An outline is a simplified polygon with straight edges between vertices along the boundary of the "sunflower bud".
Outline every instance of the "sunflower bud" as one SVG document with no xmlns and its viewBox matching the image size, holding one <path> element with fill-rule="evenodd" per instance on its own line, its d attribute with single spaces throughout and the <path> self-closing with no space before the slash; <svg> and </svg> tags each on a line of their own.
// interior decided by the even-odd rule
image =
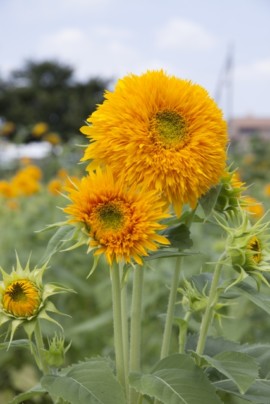
<svg viewBox="0 0 270 404">
<path fill-rule="evenodd" d="M 65 358 L 65 354 L 70 347 L 70 343 L 65 349 L 65 341 L 64 337 L 55 335 L 50 341 L 49 339 L 49 347 L 47 351 L 45 353 L 45 357 L 47 364 L 51 367 L 60 368 L 64 363 Z"/>
<path fill-rule="evenodd" d="M 229 168 L 221 179 L 220 183 L 221 189 L 215 206 L 215 210 L 220 213 L 233 211 L 236 212 L 241 204 L 242 194 L 245 190 L 245 183 L 241 181 L 241 180 L 237 171 L 229 171 Z"/>
<path fill-rule="evenodd" d="M 264 217 L 259 220 L 255 224 L 250 221 L 250 215 L 245 211 L 239 211 L 238 214 L 232 214 L 228 217 L 228 221 L 221 217 L 217 218 L 218 222 L 228 234 L 226 250 L 227 250 L 227 256 L 231 259 L 232 267 L 240 274 L 236 282 L 237 283 L 244 279 L 247 276 L 252 276 L 258 284 L 262 281 L 269 286 L 267 279 L 263 275 L 263 273 L 270 272 L 270 268 L 269 264 L 270 260 L 269 239 L 269 228 L 270 222 L 263 223 L 262 221 Z"/>
<path fill-rule="evenodd" d="M 44 272 L 47 268 L 47 263 L 40 268 L 36 267 L 30 271 L 30 261 L 29 259 L 24 269 L 21 265 L 17 255 L 17 266 L 9 273 L 5 272 L 1 267 L 0 270 L 3 279 L 0 283 L 0 326 L 5 323 L 10 323 L 10 341 L 12 341 L 15 332 L 20 325 L 23 326 L 29 338 L 30 338 L 35 328 L 36 321 L 41 318 L 45 319 L 54 323 L 61 327 L 59 323 L 50 317 L 47 312 L 52 312 L 59 313 L 50 300 L 49 297 L 53 295 L 68 290 L 61 287 L 50 284 L 44 284 L 42 279 Z"/>
</svg>

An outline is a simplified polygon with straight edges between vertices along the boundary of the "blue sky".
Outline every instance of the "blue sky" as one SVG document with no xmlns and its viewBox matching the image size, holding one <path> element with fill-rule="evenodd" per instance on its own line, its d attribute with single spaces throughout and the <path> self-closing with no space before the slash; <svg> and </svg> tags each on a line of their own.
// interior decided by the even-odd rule
<svg viewBox="0 0 270 404">
<path fill-rule="evenodd" d="M 74 68 L 77 77 L 82 80 L 97 76 L 116 79 L 130 73 L 140 74 L 148 69 L 164 69 L 167 73 L 191 80 L 205 87 L 214 98 L 219 90 L 218 102 L 225 115 L 242 116 L 248 115 L 270 117 L 270 0 L 81 0 L 0 0 L 0 14 L 1 18 L 0 31 L 0 75 L 5 77 L 13 69 L 21 68 L 26 60 L 41 61 L 47 59 L 52 59 L 69 64 Z M 232 55 L 232 67 L 228 82 L 231 86 L 218 84 L 229 53 Z"/>
</svg>

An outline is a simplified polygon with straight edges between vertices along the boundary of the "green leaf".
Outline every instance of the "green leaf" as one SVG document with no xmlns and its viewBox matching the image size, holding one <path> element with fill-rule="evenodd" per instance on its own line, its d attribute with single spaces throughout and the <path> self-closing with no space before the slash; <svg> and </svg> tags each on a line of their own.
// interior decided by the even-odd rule
<svg viewBox="0 0 270 404">
<path fill-rule="evenodd" d="M 62 249 L 66 241 L 71 239 L 73 234 L 74 234 L 75 229 L 71 226 L 67 225 L 63 226 L 59 228 L 51 238 L 43 255 L 39 263 L 41 265 L 47 262 L 52 256 L 53 255 Z"/>
<path fill-rule="evenodd" d="M 180 224 L 182 223 L 169 227 L 162 232 L 162 235 L 166 236 L 169 239 L 171 247 L 177 248 L 178 250 L 182 250 L 191 248 L 193 244 L 193 242 L 191 238 L 190 237 L 190 232 L 188 227 L 184 224 Z"/>
<path fill-rule="evenodd" d="M 236 288 L 239 292 L 242 295 L 269 314 L 270 314 L 270 299 L 268 295 L 263 294 L 255 288 L 245 282 L 241 282 L 234 286 L 234 290 Z"/>
<path fill-rule="evenodd" d="M 196 366 L 190 355 L 180 354 L 174 354 L 160 361 L 151 373 L 147 374 L 132 373 L 130 376 L 130 383 L 136 390 L 142 394 L 146 394 L 159 400 L 165 404 L 222 404 L 221 400 L 217 396 L 213 387 L 202 370 Z"/>
<path fill-rule="evenodd" d="M 246 345 L 241 346 L 239 350 L 240 351 L 254 358 L 259 365 L 259 373 L 261 378 L 269 378 L 270 372 L 270 344 L 256 344 L 250 345 L 244 344 Z"/>
<path fill-rule="evenodd" d="M 202 355 L 202 358 L 206 360 L 210 366 L 217 370 L 229 379 L 233 381 L 238 388 L 241 394 L 245 393 L 247 390 L 258 377 L 258 365 L 254 358 L 251 357 L 246 354 L 239 352 L 232 351 L 230 352 L 223 352 L 217 355 L 213 358 L 206 355 Z"/>
<path fill-rule="evenodd" d="M 18 404 L 30 399 L 35 396 L 39 395 L 43 395 L 48 392 L 44 389 L 39 385 L 38 385 L 25 392 L 18 395 L 12 399 L 9 403 L 10 404 Z"/>
<path fill-rule="evenodd" d="M 215 337 L 207 337 L 204 353 L 212 357 L 224 351 L 238 351 L 240 346 L 240 344 L 236 342 L 227 340 L 221 337 L 213 338 Z M 189 334 L 187 340 L 186 349 L 195 351 L 198 341 L 198 335 L 194 334 Z"/>
<path fill-rule="evenodd" d="M 260 379 L 255 381 L 245 394 L 240 394 L 237 388 L 233 382 L 229 380 L 225 380 L 212 383 L 217 389 L 231 394 L 234 396 L 239 397 L 245 400 L 254 404 L 269 404 L 270 400 L 270 380 L 264 380 Z"/>
<path fill-rule="evenodd" d="M 112 370 L 107 361 L 103 359 L 94 359 L 69 367 L 67 371 L 64 370 L 62 374 L 44 376 L 41 380 L 41 385 L 48 391 L 50 395 L 63 398 L 72 404 L 125 404 L 124 392 L 115 377 Z"/>
<path fill-rule="evenodd" d="M 213 187 L 203 196 L 199 199 L 199 202 L 202 207 L 206 217 L 207 218 L 211 215 L 212 211 L 213 210 L 215 206 L 219 195 L 221 190 L 221 185 L 217 185 L 219 186 Z"/>
<path fill-rule="evenodd" d="M 32 342 L 31 342 L 27 339 L 22 339 L 18 340 L 14 340 L 10 342 L 8 342 L 0 343 L 0 350 L 8 349 L 13 347 L 16 348 L 24 348 L 31 349 Z"/>
</svg>

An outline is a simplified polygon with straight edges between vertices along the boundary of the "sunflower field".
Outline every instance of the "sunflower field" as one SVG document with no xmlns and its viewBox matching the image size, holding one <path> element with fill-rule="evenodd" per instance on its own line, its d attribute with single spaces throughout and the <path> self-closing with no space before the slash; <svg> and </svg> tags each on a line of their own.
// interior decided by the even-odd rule
<svg viewBox="0 0 270 404">
<path fill-rule="evenodd" d="M 0 403 L 115 404 L 242 404 L 246 403 L 269 404 L 270 390 L 270 289 L 269 209 L 270 205 L 269 161 L 270 143 L 256 135 L 246 141 L 245 153 L 237 142 L 230 142 L 227 123 L 221 110 L 203 87 L 159 71 L 149 71 L 139 76 L 131 74 L 119 80 L 112 90 L 107 89 L 108 81 L 96 80 L 75 86 L 68 81 L 73 71 L 47 63 L 39 65 L 30 64 L 15 77 L 33 77 L 27 88 L 18 88 L 16 101 L 39 92 L 35 118 L 25 108 L 24 115 L 4 107 L 0 130 Z M 6 100 L 15 99 L 14 87 L 5 87 Z M 50 96 L 54 101 L 47 115 Z M 65 103 L 61 87 L 67 90 Z M 79 99 L 86 101 L 80 110 Z M 37 91 L 37 77 L 42 89 Z M 40 108 L 41 100 L 45 100 L 44 108 Z M 70 122 L 65 114 L 70 112 Z M 60 104 L 66 108 L 63 114 Z"/>
</svg>

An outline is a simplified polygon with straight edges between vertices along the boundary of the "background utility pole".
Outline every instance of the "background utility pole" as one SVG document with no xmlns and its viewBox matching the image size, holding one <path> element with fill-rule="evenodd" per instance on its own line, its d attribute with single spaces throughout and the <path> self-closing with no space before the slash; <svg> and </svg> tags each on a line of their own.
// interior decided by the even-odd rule
<svg viewBox="0 0 270 404">
<path fill-rule="evenodd" d="M 218 105 L 224 104 L 224 114 L 228 124 L 229 133 L 231 133 L 231 123 L 233 116 L 233 95 L 234 97 L 233 90 L 233 79 L 234 57 L 234 48 L 232 44 L 228 48 L 226 59 L 224 64 L 220 72 L 214 97 Z"/>
</svg>

